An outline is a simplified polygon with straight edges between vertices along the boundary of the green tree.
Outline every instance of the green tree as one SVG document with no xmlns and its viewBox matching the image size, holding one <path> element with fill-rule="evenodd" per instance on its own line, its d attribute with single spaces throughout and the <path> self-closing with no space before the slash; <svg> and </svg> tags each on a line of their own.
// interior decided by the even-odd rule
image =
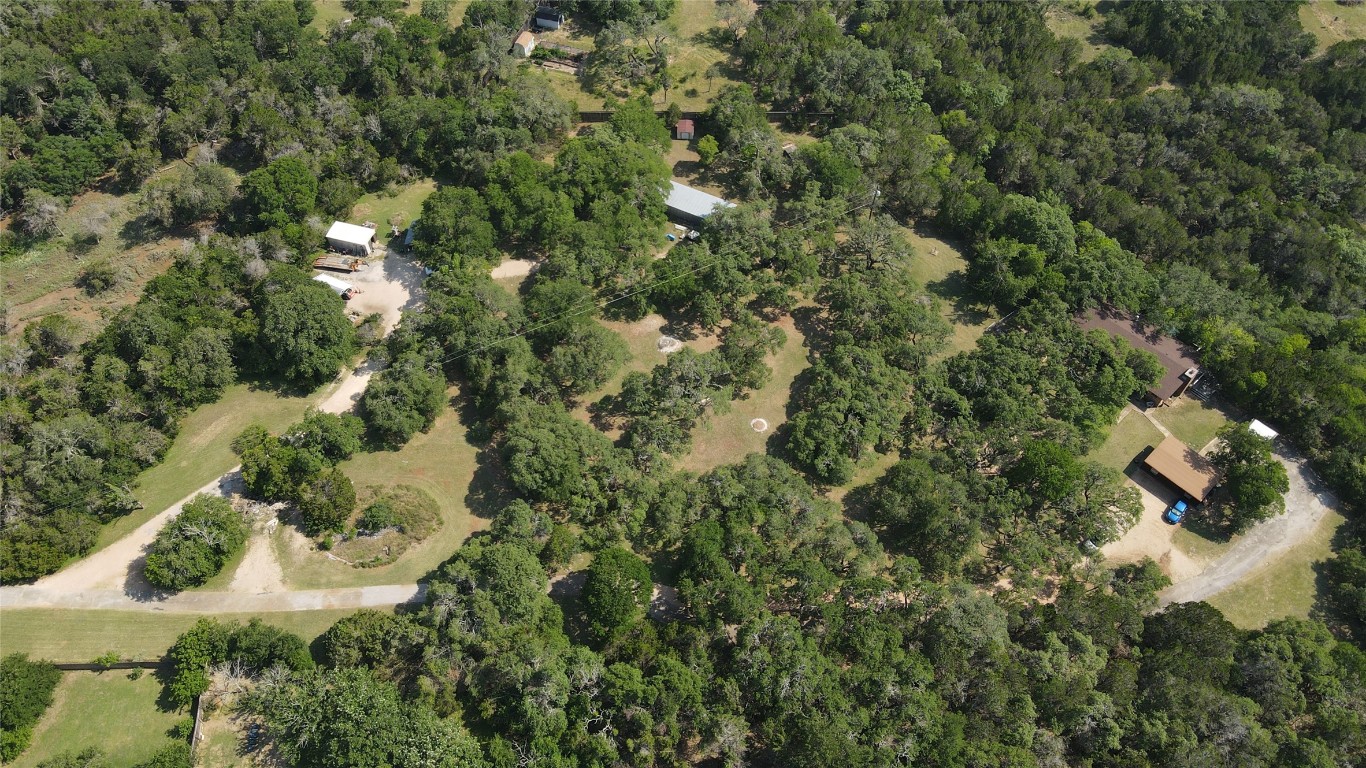
<svg viewBox="0 0 1366 768">
<path fill-rule="evenodd" d="M 361 412 L 366 424 L 381 444 L 393 448 L 402 447 L 417 431 L 424 431 L 430 427 L 445 403 L 445 383 L 439 374 L 430 370 L 421 357 L 409 353 L 401 357 L 372 379 L 361 399 Z"/>
<path fill-rule="evenodd" d="M 244 547 L 248 528 L 241 516 L 226 499 L 202 494 L 184 505 L 180 513 L 159 532 L 149 549 L 143 572 L 149 582 L 160 588 L 177 591 L 202 584 L 222 569 L 223 565 Z"/>
<path fill-rule="evenodd" d="M 696 150 L 698 153 L 699 159 L 703 166 L 711 166 L 719 153 L 720 149 L 716 139 L 709 134 L 699 137 L 696 143 Z"/>
<path fill-rule="evenodd" d="M 54 690 L 61 678 L 61 672 L 49 662 L 29 660 L 26 654 L 8 654 L 0 662 L 0 759 L 10 763 L 28 746 L 34 726 L 52 703 Z"/>
<path fill-rule="evenodd" d="M 356 506 L 356 494 L 350 478 L 339 469 L 334 468 L 323 472 L 305 482 L 298 493 L 298 506 L 306 527 L 312 531 L 340 531 Z"/>
<path fill-rule="evenodd" d="M 424 202 L 416 230 L 414 248 L 419 257 L 431 266 L 450 265 L 457 267 L 467 263 L 476 263 L 496 258 L 495 232 L 491 224 L 488 206 L 478 191 L 467 187 L 444 187 L 431 195 Z"/>
<path fill-rule="evenodd" d="M 1285 466 L 1272 455 L 1272 442 L 1250 431 L 1245 424 L 1230 423 L 1219 430 L 1220 446 L 1210 457 L 1212 463 L 1222 474 L 1224 487 L 1229 503 L 1229 522 L 1235 532 L 1244 530 L 1256 522 L 1273 516 L 1283 510 L 1283 496 L 1290 488 Z"/>
<path fill-rule="evenodd" d="M 261 309 L 261 324 L 258 342 L 272 368 L 294 384 L 312 389 L 333 378 L 355 349 L 355 329 L 344 313 L 344 301 L 327 287 L 310 280 L 300 280 L 267 296 Z"/>
<path fill-rule="evenodd" d="M 582 597 L 590 630 L 598 642 L 609 642 L 642 618 L 649 603 L 653 586 L 648 567 L 644 561 L 626 549 L 614 547 L 597 552 L 588 570 Z"/>
</svg>

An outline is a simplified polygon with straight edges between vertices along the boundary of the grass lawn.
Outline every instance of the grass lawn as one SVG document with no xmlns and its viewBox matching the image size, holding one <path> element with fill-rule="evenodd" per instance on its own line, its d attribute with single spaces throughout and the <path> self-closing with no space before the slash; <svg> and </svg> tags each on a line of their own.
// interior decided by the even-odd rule
<svg viewBox="0 0 1366 768">
<path fill-rule="evenodd" d="M 1165 427 L 1194 450 L 1199 451 L 1215 438 L 1217 431 L 1228 422 L 1227 416 L 1207 402 L 1191 396 L 1186 396 L 1177 399 L 1173 404 L 1151 410 L 1150 413 Z"/>
<path fill-rule="evenodd" d="M 1308 617 L 1317 593 L 1317 582 L 1314 565 L 1332 557 L 1331 541 L 1336 530 L 1344 521 L 1343 516 L 1329 511 L 1308 539 L 1283 554 L 1280 558 L 1255 572 L 1231 588 L 1206 600 L 1218 609 L 1234 624 L 1245 629 L 1258 629 L 1275 619 Z"/>
<path fill-rule="evenodd" d="M 358 199 L 354 205 L 349 220 L 355 223 L 372 220 L 378 227 L 378 236 L 381 242 L 388 239 L 390 217 L 398 216 L 403 217 L 399 226 L 401 230 L 419 216 L 423 202 L 438 187 L 433 179 L 423 179 L 397 189 L 396 194 L 388 195 L 383 192 L 369 193 Z"/>
<path fill-rule="evenodd" d="M 726 413 L 709 413 L 693 432 L 692 450 L 677 462 L 678 468 L 701 473 L 718 466 L 737 463 L 750 453 L 766 453 L 768 442 L 786 419 L 786 409 L 793 381 L 808 364 L 804 337 L 794 326 L 790 317 L 783 317 L 777 324 L 788 335 L 785 344 L 776 354 L 768 356 L 765 362 L 773 370 L 769 381 L 762 389 L 750 393 L 747 399 L 732 401 Z M 762 433 L 756 432 L 749 424 L 755 418 L 767 420 L 768 428 Z"/>
<path fill-rule="evenodd" d="M 4 653 L 23 652 L 33 657 L 69 663 L 87 663 L 103 653 L 114 651 L 124 659 L 153 660 L 161 658 L 178 637 L 200 618 L 198 614 L 99 610 L 33 609 L 5 609 L 0 620 L 0 645 Z M 258 615 L 264 622 L 298 634 L 309 643 L 340 618 L 355 612 L 351 609 L 263 613 Z M 215 615 L 219 620 L 247 622 L 254 615 L 226 613 Z"/>
<path fill-rule="evenodd" d="M 944 315 L 954 328 L 946 348 L 935 359 L 940 359 L 975 348 L 979 339 L 996 319 L 992 312 L 971 305 L 967 300 L 968 289 L 965 280 L 967 261 L 958 249 L 946 241 L 938 238 L 923 230 L 919 231 L 902 227 L 901 232 L 914 248 L 915 254 L 907 266 L 913 278 L 926 288 L 927 292 L 943 300 Z"/>
<path fill-rule="evenodd" d="M 1105 442 L 1087 454 L 1086 458 L 1122 472 L 1145 448 L 1156 445 L 1163 439 L 1163 435 L 1148 419 L 1130 407 L 1126 406 L 1123 419 L 1113 426 Z"/>
<path fill-rule="evenodd" d="M 415 582 L 451 555 L 472 532 L 485 528 L 496 509 L 479 509 L 472 513 L 466 499 L 481 482 L 475 477 L 478 449 L 467 441 L 465 428 L 454 410 L 447 408 L 427 433 L 419 433 L 400 450 L 361 454 L 339 465 L 357 487 L 407 484 L 427 491 L 437 502 L 442 520 L 441 527 L 427 539 L 414 545 L 394 564 L 371 568 L 358 568 L 326 557 L 324 553 L 302 546 L 302 539 L 289 526 L 279 526 L 272 538 L 288 584 L 296 590 Z"/>
<path fill-rule="evenodd" d="M 28 768 L 61 753 L 95 747 L 105 751 L 110 768 L 127 768 L 149 758 L 159 749 L 172 743 L 166 732 L 187 716 L 183 713 L 162 711 L 156 703 L 163 687 L 153 674 L 145 673 L 137 680 L 130 680 L 126 671 L 65 672 L 54 694 L 54 702 L 37 725 L 29 748 L 9 765 L 13 768 Z"/>
<path fill-rule="evenodd" d="M 102 191 L 90 191 L 77 196 L 69 210 L 58 220 L 61 234 L 35 244 L 0 265 L 0 291 L 10 323 L 10 335 L 17 335 L 24 325 L 50 314 L 64 313 L 78 321 L 93 335 L 117 310 L 136 301 L 146 283 L 169 268 L 180 251 L 184 239 L 161 232 L 144 232 L 138 227 L 126 226 L 136 217 L 139 193 L 113 194 Z M 101 262 L 108 263 L 119 276 L 116 286 L 92 298 L 74 284 L 85 267 Z M 97 242 L 81 242 L 77 237 L 85 230 L 82 222 L 93 217 L 106 218 L 105 235 Z M 155 179 L 172 179 L 185 171 L 186 165 L 176 162 L 151 177 Z"/>
<path fill-rule="evenodd" d="M 325 396 L 327 388 L 307 397 L 286 396 L 276 392 L 253 388 L 249 385 L 239 384 L 228 388 L 218 402 L 200 407 L 182 419 L 179 433 L 163 462 L 138 475 L 135 496 L 143 503 L 144 508 L 108 524 L 102 530 L 95 550 L 109 545 L 181 499 L 207 484 L 237 465 L 238 461 L 230 446 L 231 441 L 250 424 L 260 424 L 275 432 L 300 419 L 309 406 Z"/>
<path fill-rule="evenodd" d="M 1299 8 L 1299 17 L 1303 28 L 1317 39 L 1317 50 L 1322 51 L 1338 42 L 1355 39 L 1366 38 L 1366 5 L 1347 6 L 1328 0 L 1312 0 Z"/>
<path fill-rule="evenodd" d="M 1236 539 L 1236 536 L 1226 541 L 1220 541 L 1207 538 L 1182 525 L 1173 533 L 1171 541 L 1175 546 L 1194 560 L 1203 563 L 1208 563 L 1222 556 Z"/>
<path fill-rule="evenodd" d="M 1048 9 L 1045 15 L 1046 25 L 1057 37 L 1072 37 L 1080 40 L 1082 44 L 1079 59 L 1084 62 L 1091 61 L 1100 55 L 1103 51 L 1113 47 L 1101 35 L 1099 31 L 1104 21 L 1104 16 L 1097 11 L 1090 20 L 1058 4 Z"/>
</svg>

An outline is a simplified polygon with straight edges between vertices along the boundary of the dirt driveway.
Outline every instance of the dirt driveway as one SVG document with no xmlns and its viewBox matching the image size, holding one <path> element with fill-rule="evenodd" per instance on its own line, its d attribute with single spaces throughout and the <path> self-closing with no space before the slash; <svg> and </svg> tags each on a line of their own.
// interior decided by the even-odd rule
<svg viewBox="0 0 1366 768">
<path fill-rule="evenodd" d="M 127 610 L 172 610 L 181 605 L 194 612 L 204 606 L 241 604 L 235 600 L 240 595 L 286 595 L 280 575 L 280 566 L 267 539 L 264 520 L 254 527 L 246 554 L 226 593 L 187 593 L 164 599 L 141 577 L 146 551 L 162 527 L 179 513 L 183 505 L 202 493 L 227 497 L 243 492 L 240 468 L 236 468 L 160 513 L 123 538 L 84 559 L 29 586 L 0 588 L 0 603 L 9 608 L 27 605 L 50 607 L 105 607 Z M 403 310 L 413 308 L 421 299 L 422 269 L 402 255 L 379 259 L 346 279 L 363 291 L 349 302 L 348 309 L 363 316 L 377 311 L 383 315 L 386 334 L 396 326 Z M 340 380 L 317 394 L 318 409 L 331 413 L 351 411 L 378 367 L 369 361 L 343 374 Z M 324 607 L 368 606 L 388 593 L 381 587 L 375 592 L 339 598 L 344 603 Z M 263 607 L 259 610 L 303 610 L 313 603 L 308 600 L 279 602 L 283 607 Z M 411 596 L 415 585 L 393 585 L 388 589 L 395 594 Z"/>
<path fill-rule="evenodd" d="M 1170 587 L 1158 596 L 1162 605 L 1204 600 L 1230 587 L 1256 571 L 1273 563 L 1293 547 L 1310 537 L 1329 510 L 1337 507 L 1337 499 L 1312 472 L 1302 457 L 1285 451 L 1274 455 L 1286 468 L 1291 488 L 1285 497 L 1285 512 L 1272 519 L 1261 522 L 1237 539 L 1225 553 L 1211 563 L 1197 575 Z"/>
<path fill-rule="evenodd" d="M 1178 527 L 1162 521 L 1162 516 L 1169 505 L 1176 500 L 1177 494 L 1140 468 L 1134 468 L 1127 475 L 1126 484 L 1139 490 L 1142 498 L 1143 512 L 1139 522 L 1118 540 L 1105 545 L 1101 550 L 1107 559 L 1119 562 L 1136 562 L 1146 556 L 1154 559 L 1174 582 L 1184 581 L 1200 573 L 1202 565 L 1174 544 L 1173 537 Z"/>
</svg>

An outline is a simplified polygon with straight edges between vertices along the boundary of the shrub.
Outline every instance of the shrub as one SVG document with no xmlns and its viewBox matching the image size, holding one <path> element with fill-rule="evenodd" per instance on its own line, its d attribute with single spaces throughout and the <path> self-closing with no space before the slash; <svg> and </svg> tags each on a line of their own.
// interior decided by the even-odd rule
<svg viewBox="0 0 1366 768">
<path fill-rule="evenodd" d="M 119 281 L 118 271 L 108 261 L 98 261 L 85 268 L 78 276 L 76 284 L 84 290 L 86 294 L 93 297 L 105 292 L 115 287 Z"/>
<path fill-rule="evenodd" d="M 372 534 L 388 528 L 400 527 L 398 522 L 397 515 L 392 503 L 387 499 L 380 499 L 367 507 L 357 522 L 357 530 L 366 534 Z"/>
</svg>

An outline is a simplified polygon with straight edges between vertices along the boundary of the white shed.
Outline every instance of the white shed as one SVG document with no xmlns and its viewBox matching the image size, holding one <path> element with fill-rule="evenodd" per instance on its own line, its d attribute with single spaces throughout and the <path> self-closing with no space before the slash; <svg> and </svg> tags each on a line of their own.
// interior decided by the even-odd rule
<svg viewBox="0 0 1366 768">
<path fill-rule="evenodd" d="M 1258 435 L 1269 440 L 1274 440 L 1278 437 L 1279 433 L 1261 421 L 1254 419 L 1249 425 L 1249 430 Z"/>
<path fill-rule="evenodd" d="M 318 274 L 313 279 L 327 286 L 344 299 L 349 299 L 354 291 L 354 287 L 350 284 L 346 282 L 327 274 Z"/>
<path fill-rule="evenodd" d="M 374 227 L 359 226 L 335 220 L 325 235 L 329 247 L 340 252 L 363 256 L 370 256 L 374 247 L 376 231 Z"/>
<path fill-rule="evenodd" d="M 718 208 L 735 207 L 735 204 L 700 190 L 686 186 L 671 180 L 669 193 L 666 200 L 667 213 L 677 219 L 689 224 L 698 225 Z"/>
<path fill-rule="evenodd" d="M 529 31 L 522 31 L 515 40 L 513 46 L 512 51 L 514 55 L 521 58 L 525 58 L 529 57 L 536 47 L 537 43 L 535 36 Z"/>
</svg>

